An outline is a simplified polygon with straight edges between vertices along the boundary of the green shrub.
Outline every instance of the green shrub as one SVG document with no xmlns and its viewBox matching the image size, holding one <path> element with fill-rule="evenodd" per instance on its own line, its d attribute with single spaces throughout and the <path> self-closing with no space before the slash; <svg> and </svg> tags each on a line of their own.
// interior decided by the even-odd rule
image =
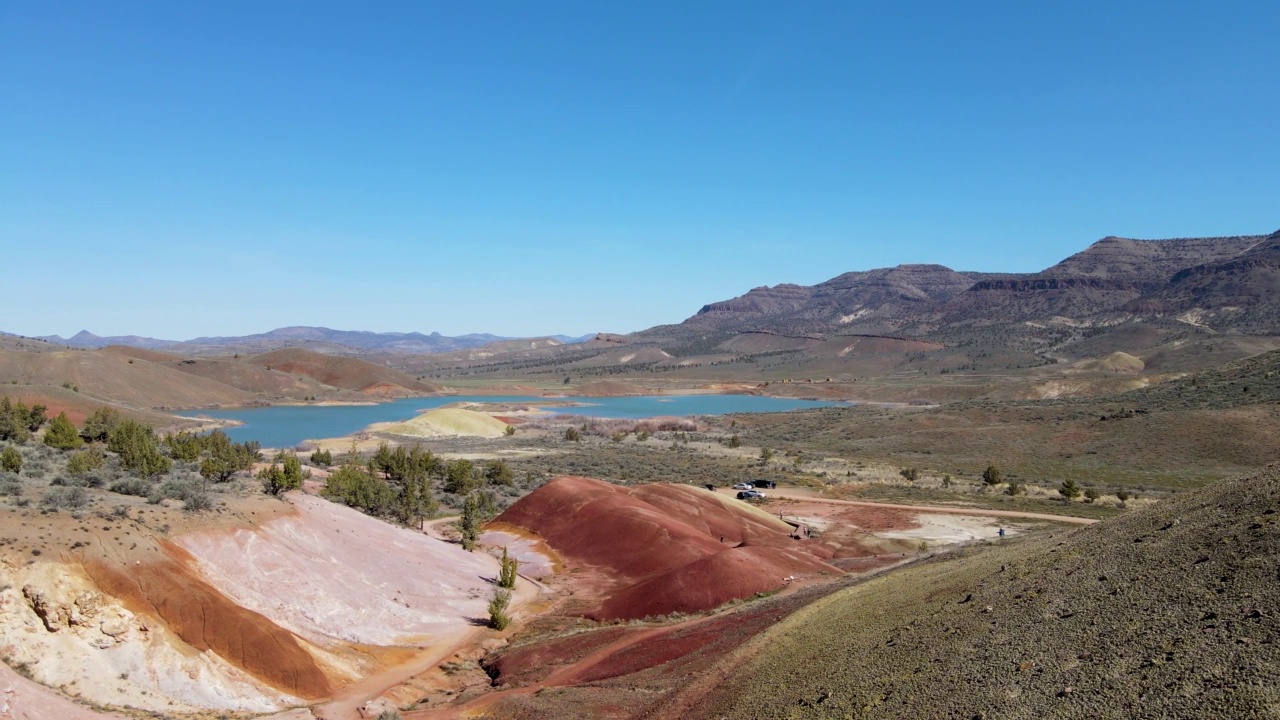
<svg viewBox="0 0 1280 720">
<path fill-rule="evenodd" d="M 310 464 L 320 467 L 330 467 L 333 463 L 332 453 L 328 450 L 317 449 L 309 456 Z"/>
<path fill-rule="evenodd" d="M 301 487 L 304 476 L 299 458 L 294 453 L 280 453 L 274 460 L 271 466 L 262 469 L 256 477 L 263 483 L 264 493 L 275 495 L 280 495 L 287 491 L 297 489 Z"/>
<path fill-rule="evenodd" d="M 571 427 L 564 432 L 564 438 L 566 441 L 577 442 L 581 440 L 581 433 L 577 428 Z"/>
<path fill-rule="evenodd" d="M 49 424 L 44 436 L 44 442 L 47 446 L 62 450 L 72 450 L 80 447 L 84 442 L 78 433 L 75 427 L 66 416 L 65 412 L 60 412 Z"/>
<path fill-rule="evenodd" d="M 1080 489 L 1073 479 L 1068 479 L 1062 483 L 1059 489 L 1059 493 L 1068 500 L 1073 500 L 1081 495 L 1081 491 Z"/>
<path fill-rule="evenodd" d="M 172 466 L 171 460 L 162 453 L 157 439 L 152 429 L 147 425 L 131 420 L 121 420 L 111 430 L 108 437 L 108 449 L 117 454 L 123 467 L 148 477 L 159 475 L 168 472 Z"/>
<path fill-rule="evenodd" d="M 86 492 L 83 488 L 73 487 L 69 488 L 61 487 L 59 488 L 51 488 L 45 492 L 41 502 L 45 507 L 54 508 L 81 508 L 88 504 L 88 497 Z"/>
<path fill-rule="evenodd" d="M 85 440 L 91 442 L 105 442 L 108 438 L 112 429 L 121 422 L 123 418 L 116 410 L 109 408 L 102 408 L 89 416 L 80 432 L 81 437 Z"/>
<path fill-rule="evenodd" d="M 13 446 L 7 446 L 0 454 L 0 469 L 16 474 L 21 473 L 23 462 L 22 454 Z"/>
<path fill-rule="evenodd" d="M 488 605 L 490 627 L 497 630 L 504 630 L 509 626 L 511 619 L 507 612 L 511 598 L 511 591 L 504 589 L 498 589 L 495 593 Z"/>
<path fill-rule="evenodd" d="M 125 477 L 110 484 L 109 490 L 119 494 L 143 497 L 148 497 L 151 493 L 152 487 L 152 483 L 145 479 L 134 477 Z"/>
<path fill-rule="evenodd" d="M 184 510 L 191 513 L 202 512 L 212 510 L 214 505 L 212 498 L 206 493 L 202 491 L 196 491 L 188 494 L 184 500 Z"/>
<path fill-rule="evenodd" d="M 982 474 L 982 481 L 988 486 L 994 486 L 1000 484 L 1002 481 L 1002 472 L 995 466 L 990 464 Z"/>
<path fill-rule="evenodd" d="M 69 457 L 66 468 L 68 473 L 75 475 L 81 475 L 99 469 L 105 463 L 105 457 L 100 449 L 93 447 L 88 449 L 76 452 Z"/>
<path fill-rule="evenodd" d="M 498 587 L 509 589 L 514 588 L 516 582 L 518 570 L 518 562 L 515 558 L 511 558 L 504 546 L 501 562 L 501 566 L 498 581 Z"/>
</svg>

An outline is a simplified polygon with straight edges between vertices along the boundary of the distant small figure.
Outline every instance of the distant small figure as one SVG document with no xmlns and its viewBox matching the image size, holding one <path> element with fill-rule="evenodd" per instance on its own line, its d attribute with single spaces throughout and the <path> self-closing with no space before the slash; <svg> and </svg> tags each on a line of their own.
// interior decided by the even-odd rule
<svg viewBox="0 0 1280 720">
<path fill-rule="evenodd" d="M 1002 526 L 998 531 L 998 536 L 1002 538 L 1005 536 L 1005 530 Z"/>
<path fill-rule="evenodd" d="M 724 541 L 724 536 L 720 536 L 720 542 L 723 543 Z"/>
</svg>

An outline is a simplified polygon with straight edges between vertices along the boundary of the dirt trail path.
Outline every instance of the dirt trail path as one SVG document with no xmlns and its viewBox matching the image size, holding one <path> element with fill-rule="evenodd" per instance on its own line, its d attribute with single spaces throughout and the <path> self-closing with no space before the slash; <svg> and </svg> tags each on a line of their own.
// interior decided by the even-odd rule
<svg viewBox="0 0 1280 720">
<path fill-rule="evenodd" d="M 439 665 L 463 648 L 476 644 L 482 635 L 490 631 L 486 628 L 478 625 L 471 628 L 442 636 L 438 642 L 427 648 L 411 660 L 360 680 L 345 688 L 334 698 L 313 708 L 312 712 L 317 720 L 364 720 L 360 708 L 416 676 Z M 516 585 L 511 604 L 512 614 L 538 597 L 545 590 L 542 584 L 524 579 Z"/>
<path fill-rule="evenodd" d="M 833 499 L 824 497 L 810 491 L 783 489 L 775 489 L 765 491 L 769 497 L 800 500 L 843 505 L 890 509 L 929 513 L 937 513 L 989 517 L 1011 518 L 1048 521 L 1080 525 L 1090 525 L 1099 521 L 1095 519 L 1043 513 L 952 506 L 922 506 Z M 733 496 L 738 491 L 722 488 L 716 492 Z"/>
</svg>

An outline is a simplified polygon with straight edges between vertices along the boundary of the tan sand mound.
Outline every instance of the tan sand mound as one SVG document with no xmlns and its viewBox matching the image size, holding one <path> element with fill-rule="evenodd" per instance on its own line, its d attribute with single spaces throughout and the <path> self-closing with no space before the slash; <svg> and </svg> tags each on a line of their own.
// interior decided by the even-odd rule
<svg viewBox="0 0 1280 720">
<path fill-rule="evenodd" d="M 507 427 L 507 423 L 485 413 L 461 408 L 439 408 L 423 413 L 408 421 L 391 425 L 381 430 L 393 434 L 420 437 L 463 436 L 494 438 L 504 435 Z"/>
<path fill-rule="evenodd" d="M 537 532 L 551 548 L 565 558 L 605 569 L 612 576 L 629 581 L 591 615 L 603 618 L 637 618 L 671 611 L 667 607 L 693 612 L 711 609 L 733 599 L 783 587 L 788 576 L 841 571 L 798 549 L 803 545 L 789 538 L 790 526 L 742 502 L 723 499 L 707 491 L 686 486 L 654 485 L 626 488 L 587 478 L 560 477 L 522 499 L 500 515 L 497 520 Z M 752 546 L 724 555 L 745 540 Z"/>
</svg>

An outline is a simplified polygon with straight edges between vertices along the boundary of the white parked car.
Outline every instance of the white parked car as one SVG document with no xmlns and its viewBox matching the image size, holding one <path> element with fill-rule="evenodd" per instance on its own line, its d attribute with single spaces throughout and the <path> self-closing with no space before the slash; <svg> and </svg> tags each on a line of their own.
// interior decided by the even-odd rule
<svg viewBox="0 0 1280 720">
<path fill-rule="evenodd" d="M 752 483 L 745 483 L 740 483 L 733 486 L 733 489 L 738 490 L 752 490 L 756 488 Z"/>
</svg>

